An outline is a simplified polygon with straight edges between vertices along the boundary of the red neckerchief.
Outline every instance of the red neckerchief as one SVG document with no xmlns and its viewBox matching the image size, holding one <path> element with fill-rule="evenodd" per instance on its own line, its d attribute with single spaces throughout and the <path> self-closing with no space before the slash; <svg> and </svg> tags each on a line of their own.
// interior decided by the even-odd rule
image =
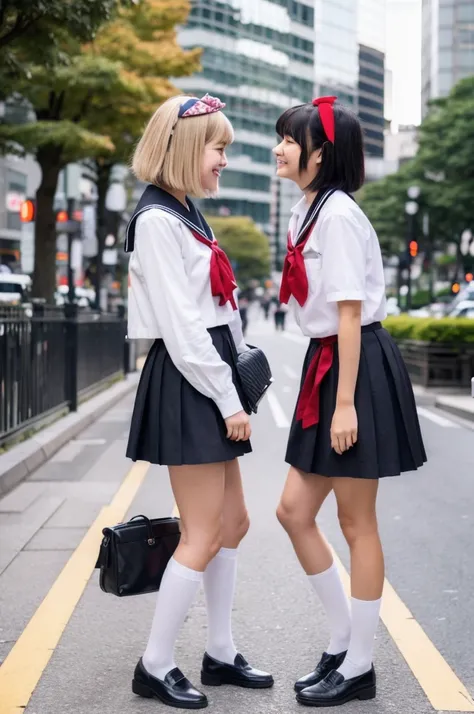
<svg viewBox="0 0 474 714">
<path fill-rule="evenodd" d="M 237 287 L 237 285 L 231 264 L 227 255 L 219 246 L 216 240 L 212 241 L 204 237 L 196 231 L 190 229 L 194 237 L 203 244 L 208 246 L 212 252 L 210 266 L 210 279 L 212 296 L 220 298 L 219 305 L 223 306 L 229 301 L 233 309 L 237 311 L 237 306 L 234 295 L 234 291 Z"/>
<path fill-rule="evenodd" d="M 292 294 L 302 308 L 306 302 L 309 289 L 303 253 L 303 251 L 322 208 L 328 199 L 334 193 L 334 189 L 329 191 L 320 193 L 317 198 L 308 211 L 307 216 L 311 216 L 308 222 L 303 227 L 294 244 L 292 241 L 290 232 L 288 238 L 287 253 L 284 264 L 280 292 L 280 302 L 287 304 Z"/>
</svg>

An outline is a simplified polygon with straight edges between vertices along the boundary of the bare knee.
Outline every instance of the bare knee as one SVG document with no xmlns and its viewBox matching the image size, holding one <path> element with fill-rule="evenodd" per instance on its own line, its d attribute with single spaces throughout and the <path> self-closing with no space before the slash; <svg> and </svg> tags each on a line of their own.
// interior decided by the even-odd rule
<svg viewBox="0 0 474 714">
<path fill-rule="evenodd" d="M 315 520 L 313 516 L 309 516 L 297 503 L 282 500 L 278 506 L 276 511 L 277 519 L 288 534 L 298 531 L 304 530 L 308 528 L 315 527 Z"/>
<path fill-rule="evenodd" d="M 190 557 L 195 565 L 195 569 L 204 571 L 211 560 L 217 555 L 223 544 L 223 533 L 221 523 L 213 527 L 204 529 L 190 529 L 182 528 L 179 547 L 183 555 Z"/>
<path fill-rule="evenodd" d="M 235 537 L 238 542 L 242 541 L 248 533 L 250 526 L 250 519 L 246 510 L 239 520 L 235 525 Z"/>
<path fill-rule="evenodd" d="M 240 543 L 246 536 L 250 527 L 250 520 L 247 511 L 245 510 L 233 518 L 224 522 L 223 527 L 223 546 L 230 548 L 237 548 Z"/>
<path fill-rule="evenodd" d="M 378 534 L 378 529 L 376 513 L 363 515 L 343 513 L 339 512 L 338 516 L 341 529 L 346 540 L 350 548 L 354 547 L 360 539 L 373 536 Z"/>
</svg>

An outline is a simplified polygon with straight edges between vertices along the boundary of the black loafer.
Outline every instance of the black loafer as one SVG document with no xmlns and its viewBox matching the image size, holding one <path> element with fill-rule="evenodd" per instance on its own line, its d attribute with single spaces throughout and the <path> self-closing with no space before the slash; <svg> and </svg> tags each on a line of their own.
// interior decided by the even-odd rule
<svg viewBox="0 0 474 714">
<path fill-rule="evenodd" d="M 327 675 L 321 682 L 298 693 L 296 697 L 297 701 L 305 706 L 326 707 L 341 705 L 355 699 L 364 700 L 374 699 L 376 695 L 376 679 L 374 667 L 372 666 L 371 670 L 359 676 L 345 680 L 342 674 L 334 670 Z"/>
<path fill-rule="evenodd" d="M 296 682 L 294 686 L 295 691 L 299 692 L 308 687 L 316 685 L 321 681 L 333 670 L 338 669 L 343 662 L 345 658 L 347 651 L 337 654 L 329 654 L 325 652 L 323 654 L 320 661 L 313 672 L 303 677 Z"/>
<path fill-rule="evenodd" d="M 223 684 L 228 684 L 241 687 L 257 689 L 264 688 L 269 688 L 273 686 L 274 680 L 272 675 L 252 668 L 241 654 L 237 654 L 233 665 L 224 663 L 214 659 L 205 653 L 202 664 L 201 681 L 203 685 L 212 686 L 219 686 Z"/>
<path fill-rule="evenodd" d="M 132 683 L 132 691 L 139 696 L 147 698 L 156 698 L 166 705 L 177 708 L 190 709 L 198 709 L 208 707 L 208 701 L 206 696 L 194 688 L 192 684 L 187 680 L 182 672 L 177 667 L 168 673 L 163 681 L 149 674 L 146 670 L 141 659 L 140 659 L 135 669 L 134 677 Z"/>
</svg>

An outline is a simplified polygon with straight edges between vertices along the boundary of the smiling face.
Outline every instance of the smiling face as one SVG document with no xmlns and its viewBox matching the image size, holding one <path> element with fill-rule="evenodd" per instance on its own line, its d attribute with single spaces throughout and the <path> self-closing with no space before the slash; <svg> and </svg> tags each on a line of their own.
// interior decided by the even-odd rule
<svg viewBox="0 0 474 714">
<path fill-rule="evenodd" d="M 201 185 L 204 191 L 214 194 L 218 191 L 221 172 L 228 164 L 227 158 L 225 152 L 226 147 L 222 141 L 215 140 L 205 145 L 201 166 Z"/>
<path fill-rule="evenodd" d="M 300 171 L 300 161 L 302 150 L 301 146 L 289 135 L 285 135 L 280 143 L 273 149 L 273 153 L 276 159 L 277 165 L 277 177 L 284 178 L 294 181 L 303 191 L 310 184 L 317 174 L 321 163 L 321 149 L 311 152 L 306 169 Z"/>
</svg>

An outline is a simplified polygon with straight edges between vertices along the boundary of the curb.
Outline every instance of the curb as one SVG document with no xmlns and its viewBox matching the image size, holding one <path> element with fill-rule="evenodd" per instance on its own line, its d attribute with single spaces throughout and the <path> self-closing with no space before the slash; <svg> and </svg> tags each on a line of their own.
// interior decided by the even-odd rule
<svg viewBox="0 0 474 714">
<path fill-rule="evenodd" d="M 103 415 L 108 410 L 137 388 L 139 377 L 139 371 L 126 376 L 124 380 L 88 400 L 80 406 L 77 412 L 68 414 L 50 426 L 43 429 L 29 439 L 13 447 L 4 454 L 0 455 L 0 497 L 5 495 L 26 478 L 72 439 Z"/>
<path fill-rule="evenodd" d="M 456 397 L 452 398 L 446 397 L 437 397 L 435 403 L 436 407 L 444 411 L 469 421 L 474 421 L 474 400 L 470 397 Z"/>
</svg>

